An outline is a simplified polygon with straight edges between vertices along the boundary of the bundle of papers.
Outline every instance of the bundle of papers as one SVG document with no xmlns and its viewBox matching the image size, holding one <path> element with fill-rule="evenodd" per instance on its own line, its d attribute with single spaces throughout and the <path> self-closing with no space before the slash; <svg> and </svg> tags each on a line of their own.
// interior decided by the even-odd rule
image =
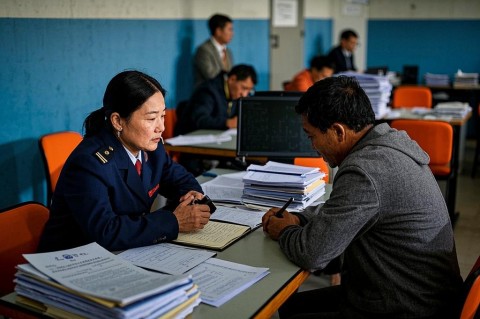
<svg viewBox="0 0 480 319">
<path fill-rule="evenodd" d="M 195 145 L 213 143 L 219 144 L 225 142 L 231 141 L 236 134 L 236 129 L 232 129 L 224 131 L 218 134 L 191 135 L 192 134 L 186 135 L 181 135 L 167 139 L 164 142 L 173 146 Z"/>
<path fill-rule="evenodd" d="M 435 115 L 440 116 L 450 116 L 454 118 L 462 118 L 466 116 L 471 110 L 471 108 L 468 103 L 456 102 L 441 102 L 443 103 L 438 103 L 433 110 Z"/>
<path fill-rule="evenodd" d="M 237 172 L 239 173 L 224 174 L 220 175 L 209 181 L 201 184 L 202 189 L 206 195 L 208 195 L 210 199 L 216 203 L 242 204 L 241 197 L 243 193 L 243 178 L 246 172 Z"/>
<path fill-rule="evenodd" d="M 390 100 L 392 85 L 389 80 L 387 76 L 383 76 L 367 74 L 352 72 L 343 72 L 338 74 L 335 76 L 342 75 L 355 77 L 364 91 L 368 97 L 372 106 L 376 119 L 379 119 L 386 115 L 389 111 L 388 104 Z"/>
<path fill-rule="evenodd" d="M 460 70 L 459 69 L 455 75 L 454 83 L 454 87 L 473 87 L 478 85 L 478 81 L 479 75 L 478 73 L 464 73 Z"/>
<path fill-rule="evenodd" d="M 426 73 L 425 76 L 425 81 L 426 85 L 431 86 L 448 86 L 449 84 L 449 76 L 446 74 L 438 74 Z"/>
<path fill-rule="evenodd" d="M 194 280 L 199 286 L 202 293 L 202 302 L 216 307 L 220 306 L 269 274 L 269 269 L 261 267 L 253 267 L 222 260 L 216 258 L 212 258 L 194 268 L 187 273 L 192 276 Z"/>
<path fill-rule="evenodd" d="M 252 164 L 247 168 L 247 172 L 243 178 L 244 186 L 244 191 L 242 197 L 243 203 L 255 207 L 262 207 L 266 208 L 275 207 L 282 207 L 288 199 L 293 197 L 293 201 L 287 209 L 291 211 L 302 211 L 322 196 L 325 192 L 325 183 L 322 178 L 326 175 L 317 168 L 306 167 L 269 161 L 266 165 L 262 166 Z"/>
<path fill-rule="evenodd" d="M 174 276 L 151 272 L 135 266 L 122 258 L 107 251 L 96 243 L 92 243 L 84 246 L 56 252 L 24 255 L 29 264 L 19 265 L 15 281 L 16 285 L 15 290 L 19 297 L 18 301 L 40 309 L 52 317 L 62 318 L 183 318 L 192 312 L 194 307 L 200 303 L 200 292 L 189 275 Z"/>
</svg>

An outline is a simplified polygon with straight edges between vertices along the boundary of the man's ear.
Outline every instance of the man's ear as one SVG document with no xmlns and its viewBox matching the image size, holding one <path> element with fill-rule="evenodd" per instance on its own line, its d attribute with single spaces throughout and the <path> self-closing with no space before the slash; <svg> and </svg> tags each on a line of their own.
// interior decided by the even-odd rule
<svg viewBox="0 0 480 319">
<path fill-rule="evenodd" d="M 338 142 L 340 143 L 345 141 L 346 137 L 346 133 L 347 133 L 344 126 L 342 124 L 338 123 L 333 123 L 331 127 L 334 132 Z"/>
</svg>

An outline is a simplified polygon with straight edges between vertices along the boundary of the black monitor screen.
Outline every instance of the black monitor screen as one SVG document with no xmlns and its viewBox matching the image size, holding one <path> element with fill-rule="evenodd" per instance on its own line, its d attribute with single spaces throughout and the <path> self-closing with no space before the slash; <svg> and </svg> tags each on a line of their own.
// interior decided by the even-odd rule
<svg viewBox="0 0 480 319">
<path fill-rule="evenodd" d="M 295 106 L 301 96 L 254 96 L 239 100 L 239 114 L 237 140 L 237 152 L 238 156 L 254 156 L 274 158 L 315 157 L 319 155 L 313 150 L 310 142 L 302 128 L 301 117 L 295 111 Z"/>
</svg>

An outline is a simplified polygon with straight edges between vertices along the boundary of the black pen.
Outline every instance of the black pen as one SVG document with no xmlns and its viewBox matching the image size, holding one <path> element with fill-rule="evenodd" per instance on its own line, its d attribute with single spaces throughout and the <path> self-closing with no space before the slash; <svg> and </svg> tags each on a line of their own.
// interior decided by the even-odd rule
<svg viewBox="0 0 480 319">
<path fill-rule="evenodd" d="M 283 206 L 280 210 L 275 213 L 275 216 L 280 218 L 283 217 L 283 213 L 292 202 L 293 202 L 294 198 L 292 196 Z"/>
</svg>

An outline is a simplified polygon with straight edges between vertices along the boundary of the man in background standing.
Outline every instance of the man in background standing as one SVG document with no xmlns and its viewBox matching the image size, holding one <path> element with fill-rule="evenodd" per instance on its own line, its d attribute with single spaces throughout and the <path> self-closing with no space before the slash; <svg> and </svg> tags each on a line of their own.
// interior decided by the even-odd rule
<svg viewBox="0 0 480 319">
<path fill-rule="evenodd" d="M 215 77 L 222 71 L 229 72 L 233 64 L 233 57 L 231 51 L 227 48 L 227 44 L 233 39 L 233 21 L 227 16 L 220 14 L 215 14 L 209 19 L 208 24 L 211 35 L 211 38 L 207 40 L 197 48 L 194 59 L 194 73 L 195 79 L 194 86 L 196 87 L 204 81 Z"/>
<path fill-rule="evenodd" d="M 328 55 L 329 59 L 335 63 L 335 73 L 343 72 L 348 71 L 356 71 L 357 69 L 354 63 L 354 56 L 353 54 L 358 44 L 358 36 L 356 32 L 350 29 L 342 31 L 340 38 L 340 44 L 336 47 L 332 49 Z"/>
</svg>

